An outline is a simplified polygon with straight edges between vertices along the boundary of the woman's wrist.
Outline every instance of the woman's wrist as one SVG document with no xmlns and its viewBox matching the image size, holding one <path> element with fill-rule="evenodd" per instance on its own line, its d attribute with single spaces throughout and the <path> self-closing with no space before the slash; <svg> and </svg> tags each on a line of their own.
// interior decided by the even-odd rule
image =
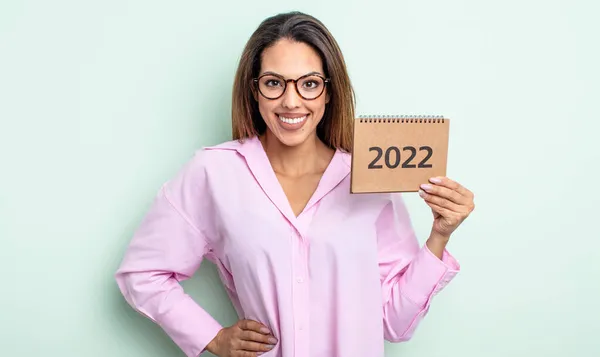
<svg viewBox="0 0 600 357">
<path fill-rule="evenodd" d="M 428 248 L 434 255 L 440 259 L 442 259 L 443 253 L 450 238 L 450 236 L 441 235 L 438 233 L 432 231 L 426 243 Z"/>
</svg>

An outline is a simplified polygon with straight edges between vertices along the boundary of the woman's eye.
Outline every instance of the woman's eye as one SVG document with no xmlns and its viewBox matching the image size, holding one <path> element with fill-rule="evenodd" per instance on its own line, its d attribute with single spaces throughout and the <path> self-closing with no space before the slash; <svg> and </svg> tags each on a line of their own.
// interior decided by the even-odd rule
<svg viewBox="0 0 600 357">
<path fill-rule="evenodd" d="M 279 81 L 275 80 L 268 80 L 266 83 L 267 86 L 278 86 L 280 85 Z"/>
<path fill-rule="evenodd" d="M 315 81 L 308 81 L 304 83 L 304 85 L 305 87 L 311 89 L 318 87 L 319 83 Z"/>
</svg>

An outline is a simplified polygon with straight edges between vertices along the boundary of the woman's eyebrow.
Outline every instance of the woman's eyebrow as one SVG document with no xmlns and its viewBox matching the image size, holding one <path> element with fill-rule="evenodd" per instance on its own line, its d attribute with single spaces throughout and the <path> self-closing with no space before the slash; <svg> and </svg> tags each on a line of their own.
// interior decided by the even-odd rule
<svg viewBox="0 0 600 357">
<path fill-rule="evenodd" d="M 264 74 L 274 75 L 286 78 L 286 77 L 281 74 L 280 74 L 276 72 L 270 71 L 266 71 L 260 74 L 261 75 L 266 75 Z M 318 71 L 311 71 L 301 76 L 310 75 L 324 75 Z"/>
</svg>

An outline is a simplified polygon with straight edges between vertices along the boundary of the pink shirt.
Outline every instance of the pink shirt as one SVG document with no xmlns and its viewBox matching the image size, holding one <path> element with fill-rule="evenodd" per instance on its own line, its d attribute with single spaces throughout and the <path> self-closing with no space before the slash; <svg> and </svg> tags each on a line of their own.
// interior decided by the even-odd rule
<svg viewBox="0 0 600 357">
<path fill-rule="evenodd" d="M 458 273 L 459 265 L 446 250 L 441 261 L 417 241 L 400 194 L 349 194 L 350 155 L 337 150 L 308 205 L 298 217 L 294 215 L 259 140 L 254 137 L 242 143 L 232 141 L 199 150 L 180 172 L 163 186 L 133 238 L 116 275 L 118 285 L 128 303 L 139 312 L 159 324 L 188 357 L 198 356 L 223 326 L 183 291 L 179 281 L 191 278 L 205 257 L 215 264 L 225 287 L 240 318 L 254 319 L 269 327 L 279 343 L 263 357 L 379 357 L 384 355 L 384 341 L 407 341 L 427 312 L 432 298 Z"/>
</svg>

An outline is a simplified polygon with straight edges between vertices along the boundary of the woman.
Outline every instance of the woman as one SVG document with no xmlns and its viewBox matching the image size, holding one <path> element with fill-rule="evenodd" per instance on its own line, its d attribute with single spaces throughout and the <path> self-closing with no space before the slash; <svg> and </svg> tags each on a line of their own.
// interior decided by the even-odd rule
<svg viewBox="0 0 600 357">
<path fill-rule="evenodd" d="M 287 13 L 264 20 L 244 48 L 233 90 L 233 140 L 199 150 L 177 175 L 165 183 L 130 244 L 115 279 L 130 306 L 160 325 L 187 356 L 197 356 L 206 350 L 220 357 L 238 356 L 355 357 L 384 355 L 384 338 L 390 341 L 407 341 L 428 310 L 432 298 L 452 279 L 460 267 L 445 248 L 452 233 L 473 209 L 473 193 L 448 178 L 432 178 L 419 193 L 434 212 L 432 231 L 424 246 L 419 246 L 400 194 L 350 195 L 349 182 L 352 120 L 354 116 L 354 96 L 340 49 L 327 29 L 315 18 L 299 13 Z M 223 327 L 184 292 L 178 282 L 192 276 L 204 258 L 214 262 L 240 319 L 234 326 Z"/>
</svg>

